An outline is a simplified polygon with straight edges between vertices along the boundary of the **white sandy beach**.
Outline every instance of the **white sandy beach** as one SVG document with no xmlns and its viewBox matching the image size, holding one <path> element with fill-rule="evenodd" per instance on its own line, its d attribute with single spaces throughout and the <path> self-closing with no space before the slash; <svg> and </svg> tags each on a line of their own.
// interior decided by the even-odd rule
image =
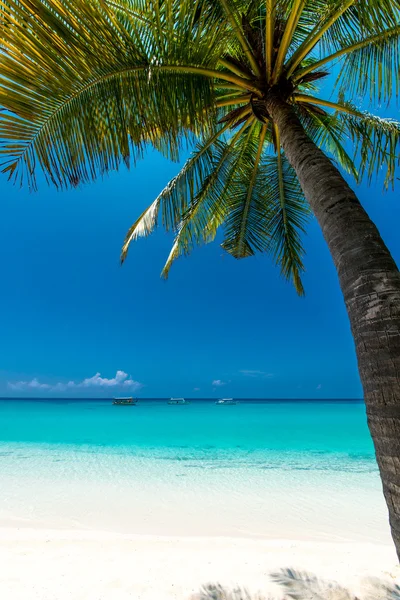
<svg viewBox="0 0 400 600">
<path fill-rule="evenodd" d="M 24 528 L 1 528 L 0 533 L 0 559 L 1 571 L 0 598 L 7 600 L 162 600 L 186 600 L 196 595 L 203 586 L 211 582 L 219 583 L 227 589 L 239 586 L 255 594 L 259 592 L 280 597 L 280 589 L 270 580 L 270 573 L 280 568 L 291 567 L 313 573 L 324 579 L 335 580 L 358 592 L 366 586 L 365 579 L 372 576 L 393 582 L 400 574 L 393 548 L 389 545 L 346 543 L 326 543 L 280 540 L 258 540 L 230 538 L 182 538 L 112 534 L 103 532 L 42 530 Z"/>
<path fill-rule="evenodd" d="M 298 484 L 280 502 L 277 493 L 265 493 L 262 509 L 256 505 L 250 494 L 230 497 L 228 489 L 223 497 L 197 487 L 198 494 L 183 494 L 181 503 L 171 495 L 149 494 L 145 496 L 126 489 L 124 493 L 113 494 L 105 483 L 101 491 L 80 486 L 74 487 L 75 495 L 56 482 L 41 489 L 28 481 L 20 482 L 18 496 L 10 495 L 16 503 L 14 515 L 0 511 L 0 600 L 190 600 L 207 583 L 221 583 L 227 590 L 239 586 L 254 594 L 261 593 L 281 598 L 280 590 L 270 579 L 271 572 L 288 567 L 309 572 L 323 579 L 337 581 L 356 591 L 362 589 L 364 578 L 371 577 L 400 582 L 400 571 L 390 539 L 383 500 L 379 498 L 375 520 L 373 504 L 377 496 L 365 497 L 357 520 L 357 499 L 354 493 L 348 495 L 347 510 L 344 497 L 330 501 L 328 495 L 313 487 L 309 492 Z M 23 506 L 32 513 L 39 513 L 41 518 L 21 518 Z M 298 539 L 289 539 L 292 530 Z M 202 528 L 201 536 L 192 533 Z M 312 513 L 312 493 L 315 503 Z M 127 533 L 121 533 L 125 524 Z M 219 532 L 230 531 L 228 536 Z"/>
</svg>

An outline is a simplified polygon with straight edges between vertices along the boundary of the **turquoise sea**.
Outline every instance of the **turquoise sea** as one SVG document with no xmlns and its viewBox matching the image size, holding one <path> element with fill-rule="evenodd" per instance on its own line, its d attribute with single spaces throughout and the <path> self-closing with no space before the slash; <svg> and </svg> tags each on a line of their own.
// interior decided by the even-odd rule
<svg viewBox="0 0 400 600">
<path fill-rule="evenodd" d="M 364 404 L 360 401 L 275 401 L 243 400 L 236 406 L 216 406 L 215 401 L 197 400 L 186 406 L 169 406 L 166 399 L 142 399 L 136 407 L 114 407 L 110 400 L 0 399 L 0 472 L 5 492 L 0 498 L 0 524 L 32 524 L 36 526 L 97 528 L 137 533 L 196 535 L 202 534 L 282 537 L 307 536 L 311 538 L 387 540 L 386 516 L 372 442 L 367 428 Z"/>
<path fill-rule="evenodd" d="M 288 454 L 301 452 L 305 461 L 316 454 L 325 454 L 343 458 L 343 469 L 362 460 L 374 469 L 372 444 L 367 427 L 363 401 L 279 401 L 243 400 L 234 406 L 216 406 L 214 400 L 195 400 L 186 406 L 169 406 L 166 399 L 145 399 L 140 401 L 136 407 L 114 407 L 109 399 L 96 400 L 34 399 L 2 399 L 0 403 L 0 442 L 15 442 L 61 444 L 83 446 L 87 444 L 104 447 L 125 447 L 138 452 L 162 452 L 173 449 L 179 454 L 182 450 L 194 457 L 200 452 L 207 452 L 217 458 L 219 451 L 230 450 L 235 455 L 238 451 L 250 453 L 256 451 L 264 452 L 266 461 L 276 451 Z"/>
</svg>

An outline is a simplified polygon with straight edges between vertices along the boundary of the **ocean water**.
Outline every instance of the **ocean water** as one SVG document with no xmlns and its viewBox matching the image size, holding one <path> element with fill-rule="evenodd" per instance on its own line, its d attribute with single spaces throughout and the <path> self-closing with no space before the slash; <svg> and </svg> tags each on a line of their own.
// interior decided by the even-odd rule
<svg viewBox="0 0 400 600">
<path fill-rule="evenodd" d="M 0 524 L 36 527 L 94 529 L 131 533 L 169 535 L 211 535 L 389 542 L 387 518 L 372 442 L 368 431 L 363 403 L 355 401 L 308 402 L 304 401 L 243 401 L 234 406 L 216 406 L 213 401 L 194 401 L 188 406 L 168 406 L 165 400 L 142 400 L 136 407 L 114 407 L 109 400 L 6 400 L 0 400 Z"/>
</svg>

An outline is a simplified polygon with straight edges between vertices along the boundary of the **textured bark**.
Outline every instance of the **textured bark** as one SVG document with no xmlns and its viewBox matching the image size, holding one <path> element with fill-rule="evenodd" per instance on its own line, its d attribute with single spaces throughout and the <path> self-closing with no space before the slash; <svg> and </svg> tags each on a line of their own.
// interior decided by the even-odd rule
<svg viewBox="0 0 400 600">
<path fill-rule="evenodd" d="M 361 381 L 363 386 L 369 427 L 373 439 L 385 497 L 387 503 L 392 534 L 398 556 L 400 561 L 400 274 L 395 262 L 375 226 L 358 200 L 355 194 L 329 159 L 308 137 L 291 107 L 278 97 L 271 95 L 267 102 L 269 113 L 279 129 L 283 148 L 290 163 L 296 172 L 303 190 L 319 223 L 335 264 L 347 309 L 354 338 Z"/>
</svg>

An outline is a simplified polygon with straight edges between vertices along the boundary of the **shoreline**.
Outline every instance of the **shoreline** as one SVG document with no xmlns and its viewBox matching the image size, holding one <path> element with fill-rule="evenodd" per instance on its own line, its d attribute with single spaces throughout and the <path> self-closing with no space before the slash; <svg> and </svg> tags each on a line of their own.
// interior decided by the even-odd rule
<svg viewBox="0 0 400 600">
<path fill-rule="evenodd" d="M 336 536 L 322 531 L 318 533 L 308 534 L 304 532 L 300 535 L 292 536 L 285 525 L 278 537 L 275 533 L 275 528 L 268 534 L 261 532 L 257 533 L 253 531 L 236 529 L 232 527 L 229 532 L 220 533 L 213 530 L 196 533 L 183 533 L 179 529 L 176 534 L 171 533 L 172 526 L 155 532 L 153 527 L 140 528 L 136 531 L 129 530 L 125 533 L 120 529 L 114 529 L 110 527 L 94 527 L 78 522 L 74 524 L 35 521 L 18 517 L 0 518 L 0 540 L 6 538 L 8 532 L 11 538 L 22 536 L 40 539 L 49 535 L 72 540 L 118 539 L 125 540 L 163 540 L 167 541 L 178 540 L 184 541 L 189 540 L 201 542 L 207 540 L 219 540 L 229 542 L 244 542 L 266 544 L 278 542 L 282 544 L 291 544 L 295 541 L 305 545 L 369 546 L 374 547 L 391 548 L 390 534 L 380 539 L 371 539 L 366 535 L 365 539 L 356 538 L 339 531 Z M 178 518 L 174 524 L 178 524 Z"/>
<path fill-rule="evenodd" d="M 201 535 L 177 535 L 146 533 L 124 533 L 104 529 L 57 527 L 39 527 L 35 524 L 17 526 L 11 522 L 8 524 L 0 523 L 0 543 L 6 539 L 30 538 L 40 540 L 51 538 L 71 540 L 89 540 L 105 539 L 127 541 L 152 542 L 156 541 L 165 542 L 180 541 L 178 542 L 219 543 L 250 544 L 291 546 L 295 544 L 300 544 L 306 547 L 323 546 L 340 546 L 382 548 L 386 549 L 391 548 L 392 544 L 375 541 L 331 540 L 318 540 L 281 537 L 274 537 L 243 535 L 211 535 L 207 534 Z"/>
<path fill-rule="evenodd" d="M 0 527 L 0 563 L 2 567 L 0 581 L 0 597 L 16 600 L 48 600 L 53 597 L 59 600 L 159 600 L 188 600 L 195 597 L 204 586 L 211 583 L 220 584 L 227 590 L 240 587 L 254 594 L 261 593 L 279 598 L 280 588 L 271 581 L 270 574 L 285 568 L 308 572 L 325 581 L 337 581 L 355 592 L 362 590 L 364 578 L 376 577 L 385 581 L 400 583 L 400 569 L 393 546 L 383 544 L 348 542 L 313 542 L 301 540 L 263 539 L 228 537 L 187 537 L 114 533 L 97 530 L 70 530 Z"/>
<path fill-rule="evenodd" d="M 0 461 L 4 492 L 0 500 L 0 527 L 35 527 L 39 529 L 105 531 L 131 534 L 188 537 L 224 537 L 264 539 L 293 539 L 327 542 L 391 543 L 388 519 L 379 477 L 373 461 L 360 455 L 354 458 L 338 453 L 322 454 L 310 451 L 281 453 L 277 450 L 269 451 L 217 448 L 156 448 L 144 453 L 127 452 L 125 447 L 98 448 L 64 444 L 48 445 L 17 443 L 2 443 Z"/>
</svg>

